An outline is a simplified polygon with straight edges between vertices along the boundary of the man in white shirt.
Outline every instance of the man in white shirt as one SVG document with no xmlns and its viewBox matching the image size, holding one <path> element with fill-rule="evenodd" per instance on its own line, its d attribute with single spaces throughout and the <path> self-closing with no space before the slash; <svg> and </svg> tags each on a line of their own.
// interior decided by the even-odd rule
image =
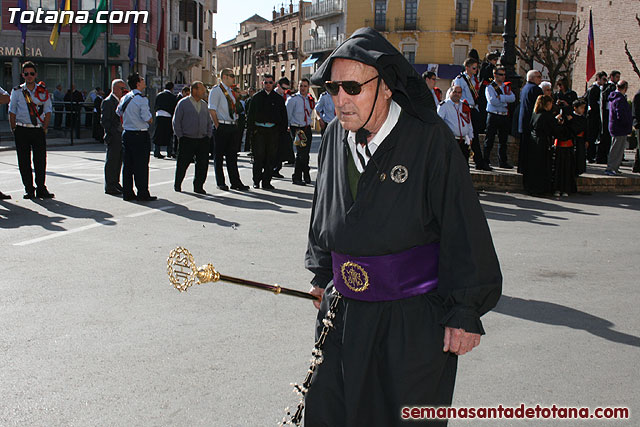
<svg viewBox="0 0 640 427">
<path fill-rule="evenodd" d="M 456 140 L 464 156 L 468 160 L 470 154 L 469 149 L 473 135 L 473 128 L 471 120 L 471 115 L 470 108 L 466 102 L 461 101 L 462 89 L 459 85 L 454 85 L 447 100 L 438 107 L 438 114 L 447 124 L 453 133 Z"/>
<path fill-rule="evenodd" d="M 234 83 L 235 77 L 232 69 L 226 68 L 221 71 L 220 84 L 211 89 L 207 105 L 216 130 L 215 137 L 215 171 L 217 186 L 220 190 L 228 191 L 229 187 L 225 182 L 223 163 L 226 159 L 227 170 L 232 190 L 245 191 L 249 189 L 240 179 L 237 162 L 239 140 L 237 136 L 239 130 L 237 124 L 238 115 L 236 111 L 236 101 L 231 87 Z"/>
</svg>

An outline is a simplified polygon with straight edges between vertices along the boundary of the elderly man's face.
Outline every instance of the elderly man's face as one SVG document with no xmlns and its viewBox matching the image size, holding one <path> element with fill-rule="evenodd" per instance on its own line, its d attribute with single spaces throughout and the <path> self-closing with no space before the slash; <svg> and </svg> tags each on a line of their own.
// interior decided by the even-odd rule
<svg viewBox="0 0 640 427">
<path fill-rule="evenodd" d="M 361 128 L 366 122 L 366 129 L 374 133 L 378 131 L 386 119 L 391 99 L 392 93 L 381 78 L 375 109 L 368 122 L 367 121 L 375 100 L 377 79 L 378 72 L 375 68 L 353 60 L 338 58 L 333 61 L 331 72 L 331 80 L 335 82 L 353 81 L 361 83 L 373 78 L 370 82 L 363 85 L 359 94 L 355 95 L 348 95 L 341 86 L 338 95 L 332 97 L 335 107 L 337 116 L 344 129 L 355 132 Z"/>
<path fill-rule="evenodd" d="M 552 96 L 552 88 L 550 85 L 546 85 L 542 87 L 543 93 L 543 95 Z"/>
<path fill-rule="evenodd" d="M 454 103 L 458 103 L 460 101 L 462 94 L 462 90 L 460 86 L 454 86 L 452 91 L 450 94 L 450 98 Z"/>
<path fill-rule="evenodd" d="M 537 84 L 535 85 L 540 85 L 540 84 L 542 81 L 542 74 L 538 72 L 533 77 L 533 83 Z"/>
</svg>

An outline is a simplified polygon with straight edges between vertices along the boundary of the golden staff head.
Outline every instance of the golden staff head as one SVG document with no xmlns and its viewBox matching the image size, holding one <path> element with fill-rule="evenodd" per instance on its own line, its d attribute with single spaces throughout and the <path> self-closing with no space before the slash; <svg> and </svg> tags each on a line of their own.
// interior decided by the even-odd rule
<svg viewBox="0 0 640 427">
<path fill-rule="evenodd" d="M 192 255 L 185 247 L 178 247 L 171 251 L 167 261 L 168 266 L 167 271 L 172 284 L 179 292 L 184 292 L 190 287 L 195 284 L 201 284 L 209 282 L 215 282 L 220 279 L 220 275 L 215 269 L 211 263 L 197 268 Z"/>
</svg>

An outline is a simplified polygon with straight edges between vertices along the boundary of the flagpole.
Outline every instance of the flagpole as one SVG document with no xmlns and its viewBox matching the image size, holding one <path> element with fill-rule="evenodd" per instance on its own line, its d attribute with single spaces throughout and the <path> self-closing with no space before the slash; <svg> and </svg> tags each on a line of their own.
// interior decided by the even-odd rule
<svg viewBox="0 0 640 427">
<path fill-rule="evenodd" d="M 109 81 L 108 58 L 109 34 L 109 25 L 107 22 L 106 26 L 105 35 L 104 61 L 104 66 L 103 87 L 104 93 L 108 93 Z M 107 0 L 106 6 L 106 10 L 110 12 L 109 0 Z"/>
<path fill-rule="evenodd" d="M 74 134 L 73 136 L 75 125 L 75 113 L 73 103 L 73 65 L 74 67 L 73 58 L 73 42 L 72 44 L 73 37 L 73 33 L 72 28 L 74 23 L 70 21 L 69 25 L 70 57 L 70 63 L 69 65 L 70 69 L 69 73 L 71 97 L 70 102 L 70 110 L 68 114 L 71 114 L 71 124 L 70 135 L 71 133 L 70 145 L 73 146 L 74 144 Z"/>
</svg>

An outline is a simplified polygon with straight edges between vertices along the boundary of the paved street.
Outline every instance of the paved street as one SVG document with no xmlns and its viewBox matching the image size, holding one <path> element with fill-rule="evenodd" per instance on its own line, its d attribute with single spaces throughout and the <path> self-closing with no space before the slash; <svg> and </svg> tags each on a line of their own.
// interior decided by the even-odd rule
<svg viewBox="0 0 640 427">
<path fill-rule="evenodd" d="M 303 266 L 313 187 L 294 187 L 289 180 L 275 180 L 276 191 L 222 192 L 216 189 L 211 165 L 204 198 L 191 192 L 192 165 L 183 185 L 184 193 L 173 192 L 174 161 L 151 158 L 150 189 L 159 201 L 145 204 L 124 202 L 103 192 L 104 149 L 101 144 L 51 148 L 49 152 L 47 186 L 57 197 L 52 200 L 24 200 L 14 151 L 0 152 L 0 189 L 14 198 L 0 203 L 0 229 L 2 256 L 0 287 L 0 426 L 274 426 L 284 416 L 284 408 L 298 402 L 288 383 L 303 380 L 312 348 L 315 311 L 310 302 L 222 283 L 202 285 L 181 295 L 169 285 L 165 261 L 172 248 L 183 244 L 194 254 L 197 264 L 213 263 L 221 273 L 306 290 L 311 276 Z M 460 359 L 454 406 L 534 405 L 631 407 L 632 420 L 606 422 L 611 426 L 637 426 L 640 415 L 640 289 L 640 195 L 593 194 L 559 199 L 538 199 L 510 193 L 480 193 L 480 197 L 491 227 L 504 275 L 504 295 L 497 309 L 483 318 L 487 333 L 478 349 Z M 601 426 L 603 421 L 451 421 L 449 426 L 518 426 L 522 425 Z M 243 183 L 251 184 L 250 160 L 242 155 L 240 163 Z M 292 168 L 286 167 L 282 173 L 290 178 Z"/>
</svg>

